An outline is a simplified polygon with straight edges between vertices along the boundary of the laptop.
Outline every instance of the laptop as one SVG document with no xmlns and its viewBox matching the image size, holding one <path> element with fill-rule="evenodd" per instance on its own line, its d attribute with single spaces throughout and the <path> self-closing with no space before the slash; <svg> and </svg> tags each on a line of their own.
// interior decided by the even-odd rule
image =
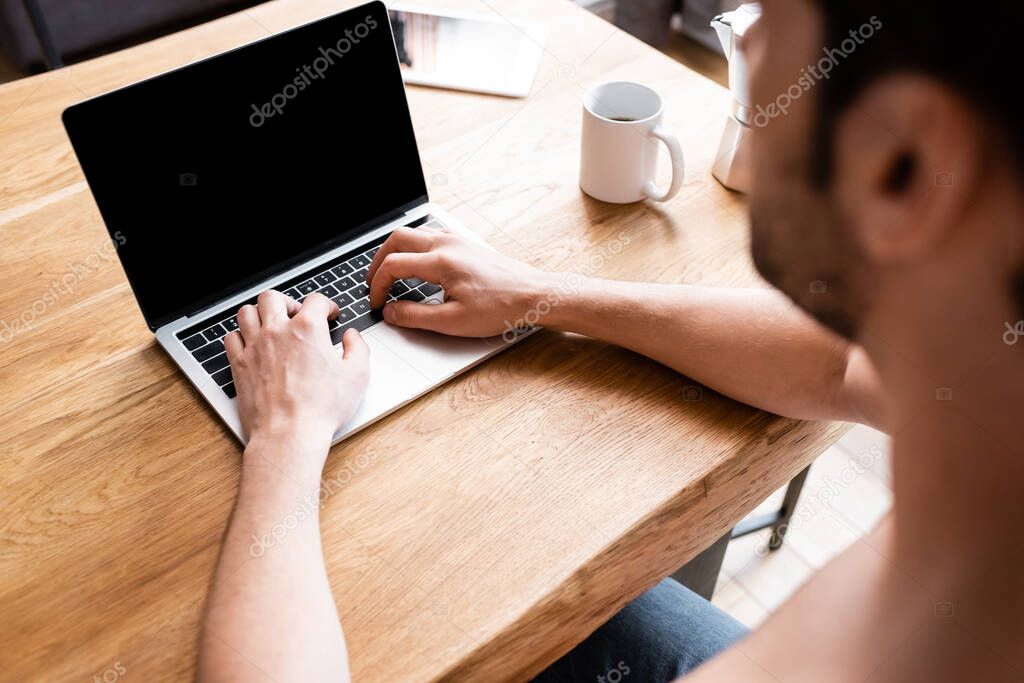
<svg viewBox="0 0 1024 683">
<path fill-rule="evenodd" d="M 236 311 L 266 289 L 274 288 L 300 301 L 316 291 L 337 302 L 341 313 L 328 327 L 339 352 L 341 336 L 349 326 L 360 330 L 372 351 L 369 389 L 355 415 L 333 435 L 335 443 L 510 345 L 508 339 L 463 339 L 390 326 L 369 305 L 365 271 L 378 247 L 400 226 L 435 226 L 481 240 L 429 200 L 386 6 L 372 2 L 74 105 L 64 111 L 62 120 L 147 325 L 174 362 L 240 441 L 246 442 L 236 407 L 236 392 L 222 337 L 237 328 Z M 441 286 L 415 279 L 396 282 L 389 298 L 432 304 L 444 301 Z"/>
</svg>

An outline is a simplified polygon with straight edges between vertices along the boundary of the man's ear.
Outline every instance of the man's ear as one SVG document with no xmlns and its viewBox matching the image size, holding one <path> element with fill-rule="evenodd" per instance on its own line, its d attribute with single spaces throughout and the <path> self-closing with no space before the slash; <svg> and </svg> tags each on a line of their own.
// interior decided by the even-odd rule
<svg viewBox="0 0 1024 683">
<path fill-rule="evenodd" d="M 958 223 L 972 194 L 979 190 L 983 129 L 979 115 L 959 95 L 935 80 L 915 74 L 900 74 L 883 78 L 867 87 L 838 119 L 835 131 L 834 190 L 854 236 L 869 256 L 879 262 L 912 259 L 944 242 Z"/>
</svg>

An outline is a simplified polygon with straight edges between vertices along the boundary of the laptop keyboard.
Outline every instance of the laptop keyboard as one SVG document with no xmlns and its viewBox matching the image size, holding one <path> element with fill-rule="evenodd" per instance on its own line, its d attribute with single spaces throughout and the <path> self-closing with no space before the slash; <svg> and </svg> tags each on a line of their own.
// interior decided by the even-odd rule
<svg viewBox="0 0 1024 683">
<path fill-rule="evenodd" d="M 366 273 L 374 255 L 386 239 L 386 235 L 359 249 L 324 264 L 301 276 L 272 287 L 300 302 L 313 293 L 320 293 L 338 304 L 340 310 L 337 318 L 329 322 L 332 344 L 339 344 L 345 331 L 350 328 L 362 331 L 383 320 L 381 310 L 371 310 L 368 297 L 369 290 L 365 282 Z M 222 338 L 228 333 L 238 329 L 236 314 L 243 303 L 210 318 L 177 334 L 178 338 L 230 399 L 237 395 Z M 394 282 L 387 299 L 388 302 L 399 300 L 421 301 L 443 290 L 439 285 L 413 278 Z M 427 216 L 415 221 L 411 227 L 422 225 L 441 227 L 441 223 L 435 218 Z M 256 303 L 254 299 L 244 303 Z"/>
</svg>

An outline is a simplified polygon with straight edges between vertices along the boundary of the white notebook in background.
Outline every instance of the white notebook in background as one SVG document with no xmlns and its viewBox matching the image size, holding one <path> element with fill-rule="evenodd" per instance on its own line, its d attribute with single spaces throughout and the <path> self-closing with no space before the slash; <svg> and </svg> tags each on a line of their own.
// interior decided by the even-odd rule
<svg viewBox="0 0 1024 683">
<path fill-rule="evenodd" d="M 389 10 L 403 77 L 406 83 L 522 98 L 529 95 L 543 52 L 549 28 L 544 24 L 446 11 L 430 10 L 409 5 L 392 5 Z"/>
</svg>

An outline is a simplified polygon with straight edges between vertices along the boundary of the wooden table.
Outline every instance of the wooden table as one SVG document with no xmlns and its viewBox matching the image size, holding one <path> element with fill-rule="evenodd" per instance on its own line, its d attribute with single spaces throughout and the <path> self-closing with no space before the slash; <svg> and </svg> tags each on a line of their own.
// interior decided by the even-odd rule
<svg viewBox="0 0 1024 683">
<path fill-rule="evenodd" d="M 334 490 L 321 511 L 326 561 L 349 644 L 354 680 L 522 680 L 542 669 L 631 599 L 694 556 L 840 436 L 843 426 L 793 422 L 740 405 L 634 354 L 578 336 L 542 332 L 333 449 L 323 478 Z M 192 676 L 200 614 L 238 483 L 240 449 L 155 344 L 137 308 L 122 271 L 105 246 L 106 234 L 58 118 L 67 104 L 344 8 L 349 2 L 280 0 L 147 44 L 0 88 L 0 273 L 0 502 L 0 680 L 58 680 L 123 675 L 138 681 L 183 680 Z M 432 196 L 500 249 L 549 268 L 652 281 L 737 285 L 756 282 L 748 258 L 743 200 L 716 185 L 708 173 L 729 100 L 724 90 L 564 0 L 465 0 L 466 9 L 549 21 L 554 29 L 531 97 L 524 101 L 412 87 L 410 98 Z M 681 135 L 688 159 L 687 186 L 668 205 L 609 206 L 584 198 L 576 184 L 583 88 L 610 79 L 641 79 L 666 96 L 666 122 Z M 16 318 L 31 322 L 30 329 L 8 328 Z"/>
</svg>

